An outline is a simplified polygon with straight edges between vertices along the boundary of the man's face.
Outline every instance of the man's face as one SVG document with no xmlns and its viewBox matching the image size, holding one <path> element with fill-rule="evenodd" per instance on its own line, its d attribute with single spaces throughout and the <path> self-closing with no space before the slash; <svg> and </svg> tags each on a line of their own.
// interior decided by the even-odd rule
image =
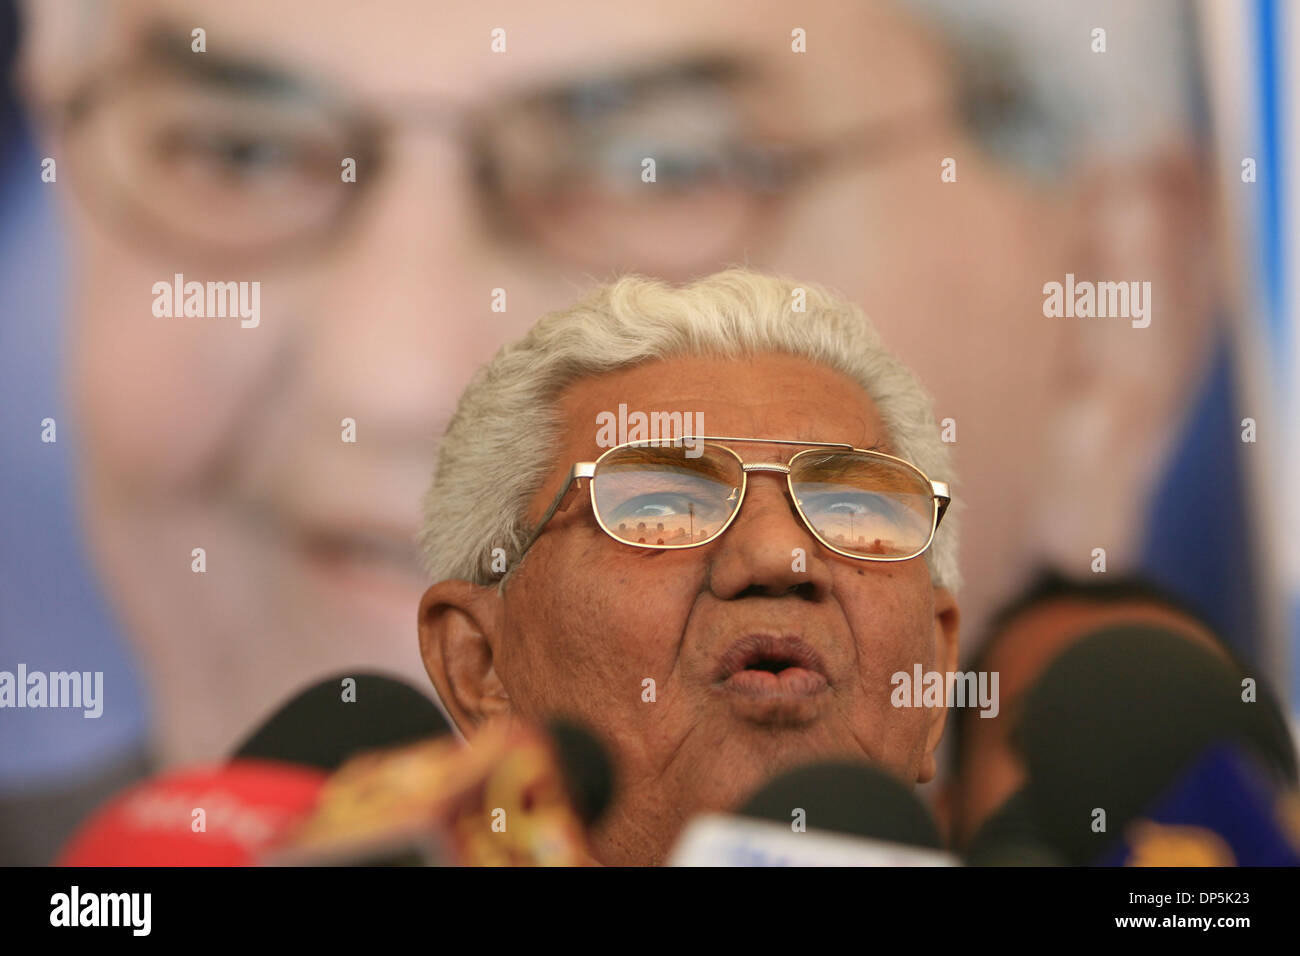
<svg viewBox="0 0 1300 956">
<path fill-rule="evenodd" d="M 551 520 L 506 588 L 502 608 L 485 613 L 491 667 L 512 717 L 535 722 L 557 713 L 574 717 L 596 730 L 613 752 L 621 787 L 612 818 L 597 834 L 596 856 L 607 863 L 659 863 L 688 814 L 729 808 L 777 772 L 793 764 L 830 756 L 872 760 L 908 781 L 929 779 L 944 711 L 891 706 L 891 675 L 914 668 L 950 670 L 955 659 L 957 612 L 948 592 L 934 589 L 924 557 L 896 563 L 860 561 L 833 553 L 812 537 L 793 510 L 783 474 L 754 471 L 740 512 L 723 536 L 701 547 L 671 551 L 644 550 L 615 541 L 599 529 L 586 498 Z M 657 362 L 582 381 L 566 391 L 560 404 L 564 427 L 551 474 L 530 505 L 529 521 L 538 521 L 574 463 L 597 458 L 596 416 L 618 408 L 701 412 L 708 434 L 846 443 L 889 451 L 889 437 L 871 400 L 858 385 L 835 372 L 792 357 L 768 355 L 741 362 L 686 358 Z M 815 691 L 752 697 L 723 681 L 724 658 L 737 642 L 752 635 L 799 640 L 818 657 L 826 684 Z M 735 450 L 747 461 L 786 461 L 798 446 L 736 443 Z M 440 690 L 464 718 L 479 702 L 466 701 L 466 686 L 482 687 L 480 679 L 451 688 L 443 676 Z M 455 663 L 430 668 L 436 679 L 485 656 L 476 643 Z M 654 682 L 653 702 L 645 700 L 646 679 Z M 480 600 L 497 601 L 493 587 Z M 456 642 L 442 642 L 435 658 Z"/>
<path fill-rule="evenodd" d="M 139 41 L 153 24 L 173 24 L 186 51 L 193 26 L 206 29 L 206 62 L 251 61 L 321 96 L 399 110 L 427 101 L 472 111 L 643 69 L 675 78 L 637 124 L 587 107 L 601 99 L 570 93 L 565 142 L 593 146 L 625 188 L 606 205 L 622 226 L 593 243 L 583 208 L 519 205 L 497 221 L 485 216 L 471 154 L 444 123 L 401 125 L 382 166 L 359 162 L 356 184 L 337 180 L 341 146 L 318 149 L 325 176 L 304 194 L 365 190 L 356 213 L 313 258 L 227 267 L 188 257 L 161 231 L 132 236 L 72 203 L 78 290 L 70 376 L 86 442 L 84 481 L 92 544 L 130 632 L 142 642 L 167 755 L 194 758 L 222 750 L 296 683 L 354 664 L 417 673 L 407 615 L 421 588 L 410 546 L 436 440 L 473 368 L 544 312 L 572 301 L 575 290 L 622 268 L 682 279 L 737 261 L 830 284 L 869 307 L 896 351 L 936 388 L 940 414 L 959 414 L 969 533 L 985 547 L 982 567 L 1013 568 L 1026 518 L 1021 503 L 1036 484 L 1031 452 L 1052 374 L 1049 362 L 1021 362 L 1022 355 L 1051 354 L 1063 325 L 1041 318 L 1041 282 L 1065 273 L 1068 224 L 1057 199 L 1030 190 L 985 161 L 938 106 L 949 90 L 935 41 L 892 7 L 813 0 L 792 21 L 782 2 L 704 4 L 675 0 L 634 7 L 587 2 L 466 4 L 449 17 L 444 4 L 390 2 L 381 16 L 356 3 L 122 0 L 91 25 L 106 59 L 146 60 Z M 727 193 L 692 190 L 692 160 L 660 162 L 656 184 L 642 182 L 642 156 L 670 156 L 718 135 L 798 146 L 834 142 L 874 124 L 914 119 L 929 123 L 921 139 L 829 167 L 754 219 Z M 237 209 L 273 209 L 290 193 L 275 186 L 285 145 L 274 135 L 224 152 L 200 135 L 180 142 L 177 197 L 218 199 L 186 225 L 206 231 Z M 261 281 L 261 324 L 245 330 L 235 320 L 153 317 L 151 288 L 181 270 L 189 281 Z M 149 87 L 184 117 L 207 117 L 211 89 L 187 107 L 196 80 L 158 76 Z M 678 65 L 702 58 L 744 65 L 749 80 L 720 86 Z M 291 108 L 292 121 L 267 124 L 317 146 L 306 108 Z M 274 97 L 254 82 L 239 89 L 260 102 L 240 117 L 277 116 Z M 40 91 L 55 97 L 81 75 L 68 69 L 40 78 Z M 960 157 L 959 185 L 940 181 L 940 159 Z M 904 572 L 852 567 L 839 573 L 874 580 Z M 794 27 L 807 30 L 807 53 L 791 51 Z M 140 176 L 146 201 L 158 201 L 157 180 Z M 193 548 L 206 550 L 206 572 L 194 572 Z M 505 31 L 505 52 L 492 52 L 492 29 Z M 506 311 L 493 311 L 495 289 L 506 292 Z M 355 442 L 344 442 L 344 418 L 355 421 Z M 973 575 L 976 598 L 989 582 Z"/>
</svg>

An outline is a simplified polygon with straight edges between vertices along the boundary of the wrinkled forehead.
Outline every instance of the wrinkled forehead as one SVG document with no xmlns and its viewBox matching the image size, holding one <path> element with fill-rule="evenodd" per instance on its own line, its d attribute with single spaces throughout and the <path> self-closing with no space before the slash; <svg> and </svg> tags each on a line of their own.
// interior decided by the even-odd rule
<svg viewBox="0 0 1300 956">
<path fill-rule="evenodd" d="M 827 442 L 891 452 L 888 432 L 875 403 L 864 389 L 844 373 L 802 358 L 779 353 L 735 359 L 687 356 L 654 360 L 619 370 L 578 379 L 562 392 L 556 405 L 561 425 L 558 443 L 563 469 L 577 460 L 590 460 L 614 445 L 633 440 L 702 435 L 773 440 L 769 443 L 747 442 L 732 446 L 747 461 L 786 461 L 804 447 L 780 442 Z"/>
</svg>

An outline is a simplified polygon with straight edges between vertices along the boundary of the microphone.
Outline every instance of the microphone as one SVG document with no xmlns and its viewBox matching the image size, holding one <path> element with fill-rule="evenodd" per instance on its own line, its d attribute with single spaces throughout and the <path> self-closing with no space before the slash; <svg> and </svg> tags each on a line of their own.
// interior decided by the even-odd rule
<svg viewBox="0 0 1300 956">
<path fill-rule="evenodd" d="M 905 784 L 879 768 L 851 761 L 826 761 L 806 765 L 778 775 L 752 795 L 733 816 L 714 814 L 697 817 L 686 827 L 669 860 L 671 866 L 955 866 L 958 860 L 942 851 L 938 829 L 924 806 Z"/>
<path fill-rule="evenodd" d="M 232 759 L 261 759 L 333 771 L 358 753 L 450 734 L 451 726 L 433 700 L 405 682 L 378 673 L 340 673 L 314 683 L 291 698 L 262 723 L 232 754 Z"/>
<path fill-rule="evenodd" d="M 1024 792 L 1029 815 L 1052 849 L 1072 865 L 1149 862 L 1182 846 L 1182 856 L 1244 865 L 1297 857 L 1278 816 L 1277 794 L 1295 784 L 1295 751 L 1271 698 L 1262 692 L 1257 703 L 1242 701 L 1242 677 L 1219 657 L 1175 631 L 1143 624 L 1104 628 L 1075 643 L 1052 662 L 1029 693 L 1013 739 L 1023 755 L 1030 779 Z"/>
<path fill-rule="evenodd" d="M 478 733 L 469 748 L 448 737 L 358 755 L 343 765 L 324 785 L 317 808 L 264 863 L 271 865 L 582 865 L 591 863 L 583 830 L 602 815 L 614 792 L 613 772 L 603 747 L 576 723 L 556 722 L 547 734 L 521 725 L 488 727 Z"/>
<path fill-rule="evenodd" d="M 320 770 L 252 760 L 242 760 L 216 766 L 184 769 L 157 776 L 127 790 L 83 822 L 55 862 L 62 866 L 247 866 L 309 815 L 327 776 Z"/>
<path fill-rule="evenodd" d="M 320 681 L 296 695 L 259 726 L 224 765 L 179 771 L 157 777 L 115 799 L 80 829 L 58 862 L 68 865 L 220 865 L 279 864 L 588 863 L 583 828 L 599 819 L 614 794 L 614 773 L 602 746 L 580 726 L 562 721 L 552 723 L 550 737 L 529 729 L 484 731 L 469 748 L 449 733 L 450 726 L 434 702 L 401 681 L 376 674 L 343 674 Z"/>
<path fill-rule="evenodd" d="M 964 854 L 964 862 L 969 866 L 1065 866 L 1065 859 L 1049 846 L 1046 837 L 1034 820 L 1026 790 L 1022 787 L 1005 800 L 1000 807 L 983 822 L 970 839 Z"/>
<path fill-rule="evenodd" d="M 584 828 L 602 814 L 613 793 L 613 772 L 601 745 L 581 727 L 560 721 L 551 724 L 549 738 L 531 730 L 479 733 L 470 748 L 450 733 L 451 726 L 433 701 L 406 683 L 380 674 L 348 673 L 319 680 L 276 711 L 233 753 L 236 759 L 260 757 L 334 772 L 321 791 L 319 804 L 282 845 L 270 848 L 261 861 L 271 865 L 404 865 L 568 863 L 586 862 Z"/>
<path fill-rule="evenodd" d="M 569 801 L 585 827 L 590 828 L 599 822 L 612 802 L 616 792 L 616 776 L 608 752 L 595 736 L 578 723 L 564 719 L 554 719 L 546 726 L 555 747 L 555 755 Z"/>
</svg>

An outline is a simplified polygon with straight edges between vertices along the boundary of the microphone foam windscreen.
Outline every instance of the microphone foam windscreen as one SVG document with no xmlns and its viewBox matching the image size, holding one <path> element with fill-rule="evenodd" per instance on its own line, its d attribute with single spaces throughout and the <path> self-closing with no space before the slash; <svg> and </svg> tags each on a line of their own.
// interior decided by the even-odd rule
<svg viewBox="0 0 1300 956">
<path fill-rule="evenodd" d="M 615 784 L 614 768 L 605 748 L 589 731 L 574 722 L 566 720 L 553 720 L 547 727 L 555 746 L 556 756 L 569 798 L 574 810 L 585 826 L 589 827 L 599 820 L 612 801 Z"/>
<path fill-rule="evenodd" d="M 778 775 L 753 794 L 738 811 L 742 815 L 791 825 L 796 809 L 804 810 L 807 828 L 848 834 L 870 839 L 936 849 L 942 847 L 937 827 L 925 807 L 906 785 L 884 771 L 863 763 L 848 761 L 825 761 L 799 767 Z"/>
<path fill-rule="evenodd" d="M 972 866 L 1053 866 L 1064 865 L 1065 861 L 1049 844 L 1033 816 L 1026 790 L 1022 787 L 1009 797 L 979 827 L 969 841 L 964 856 L 966 864 Z"/>
<path fill-rule="evenodd" d="M 1240 676 L 1225 660 L 1176 631 L 1141 624 L 1105 628 L 1075 643 L 1056 658 L 1029 692 L 1013 738 L 1022 751 L 1028 771 L 1030 804 L 1045 834 L 1073 863 L 1095 858 L 1102 842 L 1094 823 L 1102 810 L 1111 839 L 1205 749 L 1223 741 L 1245 744 L 1265 755 L 1273 745 L 1264 726 L 1266 715 L 1256 705 L 1242 701 Z"/>
<path fill-rule="evenodd" d="M 353 672 L 323 679 L 291 698 L 258 727 L 232 755 L 232 759 L 258 758 L 333 771 L 359 752 L 399 745 L 450 733 L 450 727 L 435 703 L 427 696 L 401 680 L 382 675 Z"/>
</svg>

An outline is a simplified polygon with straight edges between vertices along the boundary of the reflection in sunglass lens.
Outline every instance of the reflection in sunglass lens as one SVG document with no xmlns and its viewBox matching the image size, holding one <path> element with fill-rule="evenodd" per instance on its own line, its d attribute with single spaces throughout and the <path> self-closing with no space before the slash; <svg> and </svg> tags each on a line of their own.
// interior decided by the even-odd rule
<svg viewBox="0 0 1300 956">
<path fill-rule="evenodd" d="M 934 501 L 932 489 L 919 472 L 905 464 L 867 454 L 853 452 L 817 453 L 800 456 L 792 463 L 791 484 L 802 512 L 819 535 L 835 548 L 858 555 L 901 559 L 919 554 L 928 544 L 933 526 Z"/>
<path fill-rule="evenodd" d="M 627 543 L 685 547 L 711 539 L 727 525 L 740 501 L 743 473 L 739 462 L 725 451 L 705 446 L 699 457 L 689 457 L 702 449 L 668 445 L 661 447 L 636 447 L 620 449 L 600 461 L 593 479 L 596 514 L 609 533 Z"/>
</svg>

